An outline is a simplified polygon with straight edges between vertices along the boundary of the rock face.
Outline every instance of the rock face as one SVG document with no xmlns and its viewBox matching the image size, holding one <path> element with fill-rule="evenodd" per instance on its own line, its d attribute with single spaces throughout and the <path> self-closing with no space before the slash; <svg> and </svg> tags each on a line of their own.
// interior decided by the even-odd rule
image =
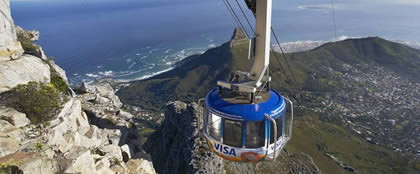
<svg viewBox="0 0 420 174">
<path fill-rule="evenodd" d="M 26 173 L 64 173 L 113 173 L 117 172 L 124 173 L 156 173 L 151 162 L 142 158 L 150 159 L 146 153 L 142 150 L 140 137 L 136 128 L 127 128 L 128 122 L 124 119 L 119 120 L 112 124 L 108 121 L 101 121 L 102 120 L 99 110 L 103 110 L 108 106 L 103 104 L 89 105 L 87 101 L 80 97 L 74 97 L 65 103 L 61 111 L 56 118 L 50 121 L 45 125 L 30 125 L 24 114 L 18 112 L 11 108 L 0 107 L 0 161 L 8 166 L 0 166 L 0 172 L 10 170 L 17 170 Z M 89 113 L 89 117 L 82 109 L 82 103 L 84 103 L 83 107 L 89 107 L 96 106 Z M 92 95 L 106 98 L 98 94 L 88 93 L 84 95 Z M 110 95 L 108 92 L 102 91 L 103 94 Z M 115 112 L 119 111 L 120 108 L 115 107 Z M 114 106 L 112 100 L 108 104 Z M 130 115 L 128 112 L 123 115 Z M 104 86 L 103 83 L 98 86 Z M 92 113 L 97 113 L 97 116 Z"/>
<path fill-rule="evenodd" d="M 19 26 L 15 26 L 16 33 L 18 34 L 22 34 L 25 38 L 29 38 L 32 41 L 38 41 L 39 39 L 40 32 L 36 30 L 24 30 L 23 28 Z"/>
<path fill-rule="evenodd" d="M 204 140 L 199 137 L 197 128 L 196 127 L 196 116 L 198 112 L 196 104 L 187 104 L 180 102 L 175 102 L 168 105 L 168 110 L 165 114 L 165 120 L 162 125 L 161 128 L 151 135 L 148 142 L 144 146 L 146 151 L 151 154 L 154 166 L 158 173 L 199 173 L 203 172 L 208 173 L 225 173 L 223 167 L 223 160 L 212 153 L 207 149 Z"/>
<path fill-rule="evenodd" d="M 236 45 L 244 44 L 245 43 L 249 43 L 249 39 L 248 41 L 247 37 L 244 32 L 240 27 L 236 27 L 233 34 L 231 39 L 230 46 L 231 48 Z"/>
<path fill-rule="evenodd" d="M 23 49 L 20 44 L 17 40 L 16 33 L 13 20 L 11 16 L 10 8 L 10 4 L 9 0 L 4 0 L 0 2 L 0 62 L 3 61 L 7 61 L 18 57 L 22 55 L 23 53 Z"/>
<path fill-rule="evenodd" d="M 16 86 L 20 84 L 25 84 L 31 81 L 50 83 L 50 68 L 47 63 L 37 57 L 30 55 L 22 55 L 19 59 L 11 61 L 6 61 L 0 62 L 0 93 L 7 91 Z"/>
</svg>

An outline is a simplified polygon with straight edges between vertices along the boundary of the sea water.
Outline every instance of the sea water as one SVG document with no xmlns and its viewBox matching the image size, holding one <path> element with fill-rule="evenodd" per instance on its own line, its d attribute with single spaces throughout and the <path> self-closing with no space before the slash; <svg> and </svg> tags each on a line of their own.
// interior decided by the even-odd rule
<svg viewBox="0 0 420 174">
<path fill-rule="evenodd" d="M 208 49 L 229 41 L 236 24 L 222 0 L 61 0 L 11 0 L 12 15 L 16 24 L 28 29 L 41 30 L 39 43 L 48 56 L 55 56 L 57 64 L 64 68 L 72 84 L 104 77 L 109 77 L 122 81 L 128 81 L 142 79 L 170 70 L 176 62 L 181 60 L 190 55 L 202 53 Z M 420 4 L 413 0 L 402 0 L 397 2 L 389 0 L 373 1 L 366 2 L 362 0 L 334 0 L 335 24 L 334 26 L 333 9 L 330 0 L 273 0 L 273 27 L 282 42 L 290 44 L 309 44 L 353 37 L 379 36 L 387 39 L 408 41 L 414 43 L 420 41 L 420 15 L 418 11 Z M 241 19 L 244 26 L 248 26 L 234 0 L 229 0 Z M 249 10 L 244 9 L 253 26 L 255 22 Z M 251 29 L 247 28 L 247 32 L 252 35 Z M 243 0 L 239 0 L 240 4 L 244 6 Z"/>
</svg>

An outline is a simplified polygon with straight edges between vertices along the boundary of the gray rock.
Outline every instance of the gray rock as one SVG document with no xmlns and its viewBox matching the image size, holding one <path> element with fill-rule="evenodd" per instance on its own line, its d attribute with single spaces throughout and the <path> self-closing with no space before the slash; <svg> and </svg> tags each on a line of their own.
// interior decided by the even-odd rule
<svg viewBox="0 0 420 174">
<path fill-rule="evenodd" d="M 43 47 L 38 46 L 36 49 L 32 50 L 26 50 L 25 53 L 28 54 L 33 55 L 45 61 L 48 61 L 48 58 L 42 48 Z"/>
<path fill-rule="evenodd" d="M 107 98 L 103 97 L 98 94 L 97 95 L 95 99 L 95 102 L 99 104 L 106 104 L 111 102 L 111 100 Z"/>
<path fill-rule="evenodd" d="M 111 160 L 115 160 L 115 159 L 121 162 L 123 161 L 123 159 L 121 149 L 118 145 L 107 145 L 101 148 L 101 149 L 105 154 L 106 152 L 105 157 Z"/>
<path fill-rule="evenodd" d="M 248 38 L 247 37 L 240 27 L 236 27 L 234 31 L 233 35 L 231 39 L 230 46 L 231 48 L 236 45 L 243 44 L 248 44 L 249 42 Z"/>
<path fill-rule="evenodd" d="M 7 91 L 16 86 L 20 84 L 26 84 L 31 81 L 50 83 L 50 67 L 44 62 L 40 59 L 34 56 L 28 55 L 23 55 L 20 59 L 12 61 L 0 62 L 0 93 Z"/>
<path fill-rule="evenodd" d="M 10 4 L 9 0 L 3 0 L 0 4 L 0 13 L 1 11 L 0 20 L 0 62 L 5 61 L 9 61 L 16 58 L 20 57 L 23 53 L 23 49 L 20 44 L 17 40 L 16 31 L 15 32 L 14 22 L 11 16 L 10 5 Z"/>
<path fill-rule="evenodd" d="M 37 30 L 24 30 L 22 27 L 15 25 L 15 29 L 17 34 L 21 34 L 25 36 L 25 38 L 29 38 L 32 41 L 38 41 L 39 39 L 40 32 Z"/>
<path fill-rule="evenodd" d="M 68 168 L 63 172 L 68 173 L 75 173 L 79 172 L 84 173 L 96 173 L 96 168 L 93 157 L 91 154 L 89 149 L 83 147 L 79 147 L 75 146 L 67 153 L 65 154 L 66 160 L 70 160 L 70 164 Z"/>
<path fill-rule="evenodd" d="M 171 102 L 168 106 L 167 112 L 165 112 L 165 120 L 160 129 L 155 131 L 149 138 L 145 145 L 143 147 L 152 157 L 153 163 L 158 173 L 198 173 L 202 172 L 213 173 L 224 173 L 223 162 L 218 156 L 209 151 L 204 140 L 198 136 L 197 121 L 198 112 L 196 104 L 188 104 L 178 101 L 176 102 Z"/>
<path fill-rule="evenodd" d="M 17 140 L 17 141 L 21 141 L 24 137 L 24 132 L 23 130 L 18 128 L 14 126 L 8 121 L 4 120 L 0 120 L 0 135 L 4 137 L 13 138 Z"/>
<path fill-rule="evenodd" d="M 83 82 L 80 87 L 80 91 L 84 93 L 89 93 L 94 94 L 96 92 L 96 88 L 92 85 L 89 84 L 85 82 Z"/>
<path fill-rule="evenodd" d="M 127 160 L 130 159 L 132 158 L 132 154 L 134 154 L 130 148 L 126 143 L 125 145 L 121 146 L 121 150 L 124 163 L 125 162 L 129 161 Z"/>
<path fill-rule="evenodd" d="M 127 162 L 126 166 L 129 174 L 155 174 L 156 172 L 153 167 L 153 164 L 150 162 L 146 160 L 140 159 L 132 159 Z"/>
<path fill-rule="evenodd" d="M 115 94 L 115 92 L 109 83 L 103 82 L 105 83 L 96 84 L 95 86 L 96 90 L 100 96 L 106 97 L 107 98 L 111 100 L 116 107 L 120 108 L 122 105 L 121 101 L 119 99 Z"/>
<path fill-rule="evenodd" d="M 29 124 L 30 124 L 30 120 L 26 118 L 26 114 L 22 113 L 19 112 L 12 108 L 2 107 L 0 107 L 0 119 L 7 120 L 11 122 L 14 126 L 18 128 L 23 127 Z"/>
<path fill-rule="evenodd" d="M 91 128 L 86 115 L 82 112 L 81 103 L 79 100 L 70 99 L 64 106 L 62 110 L 58 115 L 57 119 L 51 122 L 53 125 L 48 133 L 48 144 L 53 146 L 62 152 L 66 152 L 74 145 L 92 145 L 88 142 L 84 142 L 90 138 L 84 136 Z M 97 140 L 96 142 L 91 144 L 97 144 Z"/>
<path fill-rule="evenodd" d="M 20 143 L 14 138 L 8 138 L 0 137 L 0 156 L 5 156 L 14 153 L 18 151 L 19 146 L 16 145 Z"/>
<path fill-rule="evenodd" d="M 112 167 L 111 165 L 111 170 L 117 174 L 125 174 L 126 172 L 124 171 L 126 171 L 122 166 L 118 165 L 113 165 Z"/>
<path fill-rule="evenodd" d="M 0 162 L 1 164 L 6 163 L 9 167 L 13 166 L 17 166 L 19 172 L 20 171 L 26 174 L 53 174 L 58 172 L 58 168 L 55 160 L 49 158 L 45 156 L 38 153 L 30 152 L 31 153 L 19 152 L 17 153 L 11 154 L 4 157 L 0 158 Z M 1 170 L 0 168 L 0 173 L 2 173 Z"/>
</svg>

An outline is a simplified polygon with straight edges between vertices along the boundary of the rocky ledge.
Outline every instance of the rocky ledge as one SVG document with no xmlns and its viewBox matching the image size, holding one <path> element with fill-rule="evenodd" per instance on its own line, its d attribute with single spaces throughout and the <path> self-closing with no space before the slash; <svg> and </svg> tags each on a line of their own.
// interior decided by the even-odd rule
<svg viewBox="0 0 420 174">
<path fill-rule="evenodd" d="M 0 107 L 0 171 L 20 171 L 24 173 L 97 173 L 155 173 L 152 163 L 146 160 L 149 156 L 142 150 L 137 128 L 129 128 L 131 114 L 120 109 L 121 105 L 118 98 L 108 83 L 100 83 L 96 85 L 89 85 L 85 84 L 87 91 L 79 95 L 75 95 L 66 102 L 56 118 L 42 125 L 32 125 L 25 115 L 11 108 L 4 107 Z M 90 98 L 94 95 L 94 99 Z"/>
</svg>

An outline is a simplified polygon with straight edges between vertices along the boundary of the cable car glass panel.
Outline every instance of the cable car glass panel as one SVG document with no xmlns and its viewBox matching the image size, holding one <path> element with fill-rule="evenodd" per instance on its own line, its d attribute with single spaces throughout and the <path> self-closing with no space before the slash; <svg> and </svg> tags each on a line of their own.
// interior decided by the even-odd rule
<svg viewBox="0 0 420 174">
<path fill-rule="evenodd" d="M 221 139 L 221 122 L 222 118 L 221 117 L 211 113 L 209 113 L 208 122 L 208 132 L 210 136 L 216 140 L 220 141 Z"/>
<path fill-rule="evenodd" d="M 247 122 L 246 125 L 246 145 L 245 143 L 246 148 L 256 148 L 263 147 L 265 144 L 265 119 L 264 121 L 256 122 Z"/>
<path fill-rule="evenodd" d="M 281 115 L 276 118 L 275 118 L 277 129 L 277 138 L 281 137 L 282 135 L 283 120 L 284 114 Z M 270 144 L 274 143 L 274 128 L 273 130 L 274 126 L 272 122 L 271 124 L 270 133 Z"/>
<path fill-rule="evenodd" d="M 235 121 L 227 119 L 224 119 L 223 132 L 223 144 L 224 144 L 235 147 L 242 147 L 242 122 L 240 121 Z"/>
</svg>

